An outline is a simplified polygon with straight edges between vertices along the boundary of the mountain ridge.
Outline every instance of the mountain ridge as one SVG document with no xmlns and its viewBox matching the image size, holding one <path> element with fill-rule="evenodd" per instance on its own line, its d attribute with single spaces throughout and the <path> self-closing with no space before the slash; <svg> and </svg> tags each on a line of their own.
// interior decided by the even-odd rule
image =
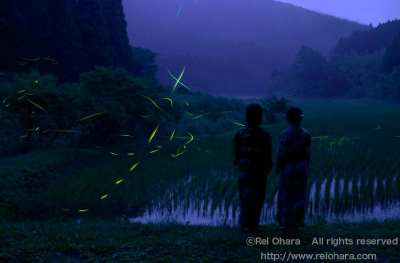
<svg viewBox="0 0 400 263">
<path fill-rule="evenodd" d="M 187 68 L 183 79 L 187 85 L 194 86 L 196 90 L 215 94 L 228 93 L 262 93 L 269 75 L 272 69 L 286 66 L 292 63 L 298 50 L 301 45 L 308 45 L 327 55 L 337 43 L 340 37 L 349 35 L 354 31 L 363 29 L 367 27 L 358 23 L 322 14 L 289 4 L 271 0 L 230 1 L 226 0 L 208 0 L 184 2 L 178 16 L 178 11 L 183 1 L 178 0 L 170 0 L 167 5 L 155 0 L 149 0 L 141 3 L 124 2 L 129 37 L 132 45 L 148 48 L 160 54 L 157 62 L 160 69 L 157 78 L 162 84 L 173 84 L 173 79 L 168 75 L 166 68 L 179 73 L 186 64 Z M 225 63 L 239 64 L 244 74 L 223 81 L 219 76 L 228 74 L 228 72 L 214 72 L 210 70 L 214 66 L 205 67 L 199 71 L 193 71 L 193 64 L 205 64 L 200 61 L 204 57 L 208 57 L 212 60 L 221 60 Z M 199 80 L 198 75 L 208 75 L 214 82 Z M 192 58 L 187 61 L 188 56 Z"/>
</svg>

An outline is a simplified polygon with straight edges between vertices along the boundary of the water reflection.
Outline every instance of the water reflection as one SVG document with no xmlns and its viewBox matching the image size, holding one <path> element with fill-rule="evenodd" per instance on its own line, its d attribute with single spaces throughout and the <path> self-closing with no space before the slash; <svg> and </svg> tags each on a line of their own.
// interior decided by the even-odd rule
<svg viewBox="0 0 400 263">
<path fill-rule="evenodd" d="M 346 188 L 344 179 L 338 179 L 335 175 L 331 180 L 327 187 L 328 180 L 326 179 L 319 183 L 318 192 L 316 181 L 311 185 L 309 193 L 309 202 L 306 221 L 308 224 L 326 222 L 324 223 L 345 221 L 350 222 L 360 222 L 366 220 L 373 220 L 382 221 L 386 219 L 396 219 L 400 218 L 400 202 L 396 200 L 391 200 L 383 198 L 377 198 L 376 194 L 379 180 L 375 177 L 371 182 L 371 186 L 361 184 L 361 176 L 355 179 L 356 184 L 349 180 Z M 223 200 L 219 202 L 215 202 L 210 198 L 200 199 L 206 195 L 198 196 L 189 195 L 189 184 L 193 181 L 191 176 L 187 181 L 181 184 L 187 190 L 179 192 L 167 192 L 159 203 L 155 204 L 151 209 L 145 209 L 140 216 L 128 219 L 132 222 L 151 223 L 159 223 L 172 222 L 185 224 L 218 226 L 221 225 L 236 225 L 239 212 L 237 202 L 227 203 Z M 267 202 L 264 206 L 261 218 L 261 224 L 270 224 L 276 222 L 275 218 L 277 206 L 277 192 L 269 206 Z M 364 188 L 368 189 L 369 186 L 373 192 L 372 197 L 364 202 L 360 202 L 359 197 Z M 346 208 L 341 207 L 341 206 L 346 198 Z M 385 186 L 387 182 L 382 180 L 381 185 Z M 357 190 L 355 197 L 354 190 Z"/>
</svg>

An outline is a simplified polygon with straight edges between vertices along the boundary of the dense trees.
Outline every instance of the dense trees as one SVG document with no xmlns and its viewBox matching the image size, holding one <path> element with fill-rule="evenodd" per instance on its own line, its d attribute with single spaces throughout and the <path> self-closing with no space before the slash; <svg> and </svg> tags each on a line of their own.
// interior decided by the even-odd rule
<svg viewBox="0 0 400 263">
<path fill-rule="evenodd" d="M 310 47 L 301 47 L 293 64 L 285 69 L 273 71 L 268 87 L 268 92 L 279 93 L 284 93 L 291 96 L 301 97 L 348 98 L 369 98 L 400 99 L 398 88 L 398 74 L 400 66 L 400 20 L 393 20 L 374 28 L 370 27 L 367 31 L 356 31 L 351 37 L 341 38 L 329 57 L 325 57 Z"/>
<path fill-rule="evenodd" d="M 127 25 L 121 0 L 21 0 L 17 1 L 3 0 L 0 9 L 0 71 L 15 72 L 28 71 L 28 69 L 33 68 L 42 73 L 50 73 L 57 76 L 61 82 L 76 80 L 81 72 L 92 70 L 97 66 L 104 66 L 116 68 L 123 68 L 133 75 L 142 77 L 147 76 L 153 77 L 156 71 L 155 62 L 156 54 L 148 50 L 137 48 L 133 49 L 130 45 L 126 30 Z M 142 57 L 148 58 L 143 62 Z"/>
<path fill-rule="evenodd" d="M 97 66 L 95 70 L 80 74 L 80 82 L 59 84 L 55 77 L 48 75 L 42 75 L 36 71 L 16 75 L 13 81 L 0 84 L 0 91 L 1 103 L 0 114 L 2 121 L 6 124 L 0 135 L 0 146 L 3 154 L 23 153 L 36 148 L 45 148 L 51 145 L 66 146 L 103 145 L 112 143 L 121 138 L 120 134 L 127 134 L 133 137 L 138 137 L 147 133 L 159 123 L 161 128 L 167 124 L 172 125 L 180 119 L 174 110 L 179 110 L 178 103 L 172 110 L 169 101 L 156 101 L 163 88 L 150 79 L 133 78 L 128 72 L 122 69 L 114 69 Z M 162 107 L 162 111 L 155 107 L 150 100 L 143 97 L 144 96 L 153 99 Z"/>
</svg>

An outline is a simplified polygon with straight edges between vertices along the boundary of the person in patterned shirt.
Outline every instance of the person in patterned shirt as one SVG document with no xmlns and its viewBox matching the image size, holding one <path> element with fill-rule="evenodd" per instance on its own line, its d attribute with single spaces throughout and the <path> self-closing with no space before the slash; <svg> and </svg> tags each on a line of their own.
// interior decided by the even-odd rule
<svg viewBox="0 0 400 263">
<path fill-rule="evenodd" d="M 311 137 L 309 132 L 300 125 L 303 118 L 303 114 L 301 109 L 296 107 L 290 107 L 286 114 L 287 120 L 292 126 L 280 133 L 277 157 L 276 173 L 280 174 L 280 178 L 278 194 L 278 204 L 277 219 L 282 229 L 289 228 L 293 228 L 304 226 L 306 210 L 306 189 L 309 170 L 310 157 Z"/>
<path fill-rule="evenodd" d="M 266 179 L 273 166 L 272 159 L 272 140 L 270 134 L 260 127 L 263 116 L 263 111 L 260 105 L 256 104 L 249 104 L 246 110 L 246 116 L 247 124 L 237 132 L 233 140 L 232 157 L 232 162 L 239 167 L 239 209 L 240 207 L 239 223 L 243 232 L 247 232 L 254 231 L 258 229 L 262 207 L 263 207 L 266 191 Z"/>
</svg>

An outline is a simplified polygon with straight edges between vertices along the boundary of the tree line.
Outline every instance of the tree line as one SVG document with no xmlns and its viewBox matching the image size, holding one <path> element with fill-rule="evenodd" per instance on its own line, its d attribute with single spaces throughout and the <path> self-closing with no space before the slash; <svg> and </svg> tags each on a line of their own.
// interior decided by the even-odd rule
<svg viewBox="0 0 400 263">
<path fill-rule="evenodd" d="M 364 98 L 400 100 L 400 20 L 397 19 L 362 31 L 357 31 L 348 37 L 342 37 L 328 57 L 308 46 L 302 46 L 298 52 L 294 63 L 286 68 L 273 70 L 267 88 L 269 93 L 282 93 L 294 97 L 317 98 L 352 98 L 357 99 Z"/>
<path fill-rule="evenodd" d="M 157 69 L 154 62 L 156 54 L 146 49 L 135 48 L 130 45 L 126 29 L 127 25 L 123 11 L 122 0 L 54 0 L 3 0 L 0 9 L 0 71 L 7 72 L 27 72 L 31 67 L 42 73 L 50 73 L 58 77 L 60 81 L 64 82 L 78 79 L 80 73 L 92 70 L 97 66 L 103 66 L 124 69 L 135 77 L 154 76 Z"/>
</svg>

